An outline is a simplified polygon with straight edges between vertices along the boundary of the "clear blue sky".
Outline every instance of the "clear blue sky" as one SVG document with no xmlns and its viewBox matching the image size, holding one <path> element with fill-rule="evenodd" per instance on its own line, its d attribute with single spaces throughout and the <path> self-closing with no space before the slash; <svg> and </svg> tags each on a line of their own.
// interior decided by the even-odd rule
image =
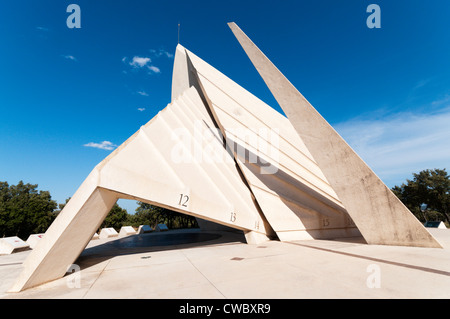
<svg viewBox="0 0 450 319">
<path fill-rule="evenodd" d="M 15 184 L 21 180 L 39 185 L 39 189 L 48 190 L 59 204 L 71 196 L 89 173 L 111 150 L 84 146 L 100 144 L 104 140 L 118 146 L 169 103 L 174 49 L 177 44 L 177 25 L 181 23 L 180 43 L 279 111 L 277 104 L 242 50 L 226 23 L 234 20 L 261 49 L 390 187 L 401 184 L 415 172 L 427 168 L 450 168 L 450 2 L 446 0 L 417 1 L 405 0 L 282 1 L 252 0 L 231 1 L 57 0 L 16 0 L 3 2 L 0 9 L 0 180 Z M 68 29 L 66 7 L 73 2 L 81 7 L 81 29 Z M 368 29 L 366 7 L 373 2 L 381 7 L 381 29 Z"/>
</svg>

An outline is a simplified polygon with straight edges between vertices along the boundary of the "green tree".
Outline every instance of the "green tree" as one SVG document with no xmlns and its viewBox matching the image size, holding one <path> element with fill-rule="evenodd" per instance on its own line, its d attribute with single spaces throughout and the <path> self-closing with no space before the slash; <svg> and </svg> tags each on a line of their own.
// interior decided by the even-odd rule
<svg viewBox="0 0 450 319">
<path fill-rule="evenodd" d="M 122 226 L 127 226 L 129 225 L 125 225 L 129 219 L 129 216 L 126 210 L 122 208 L 116 203 L 113 207 L 108 214 L 100 227 L 100 231 L 103 228 L 107 228 L 111 227 L 115 229 L 117 231 L 119 231 Z"/>
<path fill-rule="evenodd" d="M 139 206 L 138 206 L 134 215 L 130 215 L 129 221 L 132 226 L 137 227 L 140 225 L 149 225 L 153 227 L 160 223 L 166 224 L 169 229 L 188 228 L 198 227 L 196 220 L 194 217 L 179 213 L 163 208 L 155 206 L 142 202 L 138 202 Z"/>
<path fill-rule="evenodd" d="M 0 182 L 0 237 L 18 236 L 23 239 L 27 239 L 30 234 L 41 233 L 46 231 L 55 218 L 54 210 L 56 209 L 57 203 L 51 199 L 49 191 L 40 191 L 37 189 L 38 185 L 26 184 L 21 181 L 16 185 L 10 185 L 6 182 Z"/>
<path fill-rule="evenodd" d="M 413 174 L 413 180 L 408 180 L 400 186 L 396 186 L 392 188 L 393 191 L 399 198 L 411 211 L 417 218 L 423 222 L 426 220 L 434 220 L 445 221 L 448 225 L 450 222 L 450 177 L 445 169 L 436 169 L 432 170 L 423 170 L 417 174 Z M 426 212 L 422 213 L 419 207 L 423 203 L 427 204 L 428 208 Z"/>
</svg>

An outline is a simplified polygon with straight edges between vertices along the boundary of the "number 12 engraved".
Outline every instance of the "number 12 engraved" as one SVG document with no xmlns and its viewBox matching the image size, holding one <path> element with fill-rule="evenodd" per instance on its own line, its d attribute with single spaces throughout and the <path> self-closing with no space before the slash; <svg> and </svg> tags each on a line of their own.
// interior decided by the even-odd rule
<svg viewBox="0 0 450 319">
<path fill-rule="evenodd" d="M 180 206 L 187 207 L 187 202 L 189 201 L 189 197 L 188 195 L 180 194 L 180 196 L 179 203 L 178 203 Z"/>
</svg>

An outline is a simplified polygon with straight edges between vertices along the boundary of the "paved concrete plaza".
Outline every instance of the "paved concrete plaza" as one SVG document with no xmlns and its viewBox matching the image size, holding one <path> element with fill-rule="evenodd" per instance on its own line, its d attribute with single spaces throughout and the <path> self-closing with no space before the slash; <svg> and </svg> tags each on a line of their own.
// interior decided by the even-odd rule
<svg viewBox="0 0 450 319">
<path fill-rule="evenodd" d="M 445 249 L 368 245 L 358 238 L 343 240 L 311 240 L 287 242 L 271 241 L 258 245 L 247 245 L 243 235 L 235 232 L 201 231 L 196 230 L 172 230 L 167 232 L 136 235 L 123 238 L 92 240 L 76 262 L 81 270 L 49 283 L 17 293 L 7 293 L 21 271 L 22 263 L 31 251 L 0 256 L 0 298 L 129 298 L 208 299 L 224 298 L 237 299 L 360 298 L 450 298 L 450 230 L 434 229 L 429 230 L 443 245 Z"/>
</svg>

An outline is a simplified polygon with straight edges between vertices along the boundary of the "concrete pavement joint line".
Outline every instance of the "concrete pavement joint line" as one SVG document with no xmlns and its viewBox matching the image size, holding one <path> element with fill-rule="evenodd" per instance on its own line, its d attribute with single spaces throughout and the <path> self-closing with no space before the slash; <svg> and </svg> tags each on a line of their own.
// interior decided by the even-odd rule
<svg viewBox="0 0 450 319">
<path fill-rule="evenodd" d="M 192 262 L 188 257 L 183 251 L 181 251 L 184 256 L 195 269 L 210 283 L 226 300 L 227 298 L 213 283 L 198 269 Z"/>
<path fill-rule="evenodd" d="M 96 282 L 103 273 L 108 265 L 112 259 L 111 259 L 109 260 L 108 261 L 105 266 L 101 271 L 97 277 L 87 290 L 84 294 L 82 298 L 83 300 L 92 288 Z"/>
<path fill-rule="evenodd" d="M 330 249 L 318 247 L 302 244 L 291 242 L 286 242 L 286 243 L 308 248 L 339 254 L 346 256 L 358 258 L 392 265 L 407 268 L 418 270 L 446 276 L 450 276 L 450 272 L 445 271 L 436 269 L 419 266 L 396 262 L 382 259 L 365 256 L 350 253 L 342 252 Z"/>
</svg>

